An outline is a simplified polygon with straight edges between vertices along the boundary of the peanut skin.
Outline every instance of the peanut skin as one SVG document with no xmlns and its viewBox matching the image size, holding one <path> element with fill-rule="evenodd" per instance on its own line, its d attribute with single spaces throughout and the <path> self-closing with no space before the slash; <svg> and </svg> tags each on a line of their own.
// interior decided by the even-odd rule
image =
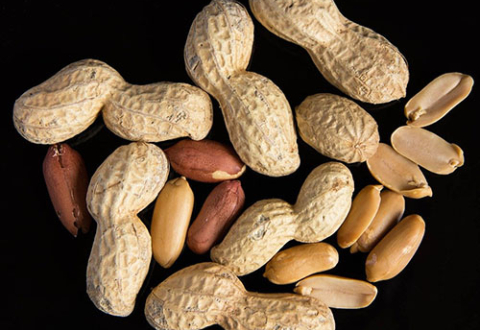
<svg viewBox="0 0 480 330">
<path fill-rule="evenodd" d="M 239 177 L 245 172 L 246 167 L 231 146 L 213 140 L 205 139 L 199 141 L 195 141 L 190 139 L 184 139 L 164 150 L 170 162 L 172 169 L 179 174 L 193 180 L 201 182 L 212 183 L 235 179 Z"/>
<path fill-rule="evenodd" d="M 84 234 L 88 232 L 91 225 L 92 219 L 87 209 L 86 202 L 87 189 L 89 182 L 89 178 L 83 158 L 77 151 L 71 148 L 68 144 L 63 143 L 53 145 L 49 147 L 43 163 L 43 173 L 47 188 L 51 201 L 59 219 L 65 228 L 75 237 L 78 235 L 79 230 Z"/>
<path fill-rule="evenodd" d="M 213 245 L 221 241 L 232 224 L 236 219 L 243 208 L 245 201 L 245 195 L 239 180 L 229 180 L 221 183 L 216 186 L 207 197 L 199 213 L 189 228 L 187 236 L 187 245 L 194 253 L 201 254 L 208 252 Z"/>
</svg>

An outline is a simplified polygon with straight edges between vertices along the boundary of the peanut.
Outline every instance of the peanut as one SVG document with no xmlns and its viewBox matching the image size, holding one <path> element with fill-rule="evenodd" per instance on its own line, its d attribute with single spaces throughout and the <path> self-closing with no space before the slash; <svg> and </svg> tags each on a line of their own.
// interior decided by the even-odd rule
<svg viewBox="0 0 480 330">
<path fill-rule="evenodd" d="M 298 45 L 306 50 L 325 79 L 337 88 L 353 98 L 363 102 L 372 103 L 384 103 L 404 97 L 406 93 L 406 88 L 409 78 L 408 66 L 403 56 L 396 47 L 389 42 L 386 38 L 370 29 L 359 25 L 347 19 L 341 14 L 333 0 L 320 0 L 316 1 L 304 0 L 250 0 L 250 7 L 254 15 L 263 26 L 277 36 Z"/>
<path fill-rule="evenodd" d="M 225 329 L 237 330 L 258 329 L 270 330 L 283 329 L 305 329 L 332 330 L 336 327 L 332 311 L 323 303 L 315 298 L 288 293 L 260 293 L 248 292 L 240 280 L 228 268 L 218 264 L 209 262 L 204 262 L 187 267 L 178 271 L 156 286 L 148 296 L 145 305 L 145 313 L 148 323 L 154 328 L 160 330 L 189 330 L 206 328 L 216 324 Z"/>
<path fill-rule="evenodd" d="M 334 275 L 321 274 L 308 277 L 297 283 L 294 292 L 304 295 L 317 298 L 326 304 L 329 308 L 354 309 L 363 308 L 369 306 L 375 299 L 378 291 L 376 287 L 370 283 L 365 281 Z"/>
<path fill-rule="evenodd" d="M 187 245 L 195 254 L 203 254 L 209 251 L 212 246 L 220 242 L 224 237 L 227 232 L 242 210 L 245 202 L 245 195 L 239 180 L 229 180 L 218 184 L 210 193 L 207 197 L 200 211 L 191 225 L 188 230 L 187 237 Z"/>
<path fill-rule="evenodd" d="M 91 59 L 84 59 L 68 65 L 44 82 L 26 91 L 15 101 L 13 115 L 15 128 L 28 141 L 41 144 L 53 144 L 65 141 L 87 129 L 96 119 L 102 110 L 105 125 L 115 134 L 127 140 L 136 141 L 158 142 L 186 136 L 196 139 L 202 139 L 208 134 L 213 122 L 213 114 L 212 105 L 208 94 L 197 87 L 182 83 L 163 82 L 145 85 L 133 85 L 126 82 L 117 71 L 102 61 Z"/>
<path fill-rule="evenodd" d="M 238 275 L 248 274 L 265 265 L 290 239 L 305 243 L 311 243 L 318 242 L 332 235 L 340 226 L 345 219 L 350 208 L 354 184 L 352 174 L 346 166 L 338 162 L 327 162 L 315 168 L 308 176 L 301 187 L 296 203 L 292 205 L 280 199 L 267 199 L 258 201 L 245 210 L 234 223 L 221 243 L 213 247 L 210 254 L 212 260 L 229 267 Z"/>
<path fill-rule="evenodd" d="M 442 175 L 450 174 L 460 167 L 464 164 L 464 157 L 462 149 L 455 144 L 451 144 L 439 136 L 432 132 L 422 128 L 409 126 L 401 126 L 394 131 L 391 136 L 391 145 L 400 154 L 414 162 L 423 168 L 431 172 Z"/>
<path fill-rule="evenodd" d="M 192 190 L 185 177 L 178 177 L 168 181 L 163 188 L 157 198 L 153 213 L 151 225 L 152 248 L 154 258 L 162 267 L 167 268 L 171 267 L 181 254 L 185 244 L 186 236 L 192 213 L 194 204 L 194 195 Z"/>
<path fill-rule="evenodd" d="M 185 139 L 164 150 L 170 162 L 171 168 L 179 174 L 193 180 L 202 182 L 213 183 L 222 181 L 235 179 L 243 175 L 246 169 L 245 165 L 230 146 L 213 140 L 205 139 L 198 141 L 194 141 L 189 139 Z"/>
<path fill-rule="evenodd" d="M 345 220 L 337 232 L 337 243 L 342 248 L 347 248 L 352 246 L 359 238 L 369 226 L 373 220 L 378 210 L 381 201 L 380 194 L 383 187 L 382 185 L 367 185 L 359 191 L 353 200 L 351 208 Z"/>
<path fill-rule="evenodd" d="M 380 142 L 376 153 L 366 161 L 369 170 L 373 177 L 386 187 L 403 195 L 410 198 L 418 199 L 432 196 L 432 190 L 429 186 L 426 179 L 418 165 L 396 152 L 390 145 Z"/>
<path fill-rule="evenodd" d="M 412 126 L 423 127 L 433 124 L 442 118 L 467 97 L 470 93 L 473 87 L 474 82 L 472 77 L 468 75 L 456 72 L 452 72 L 443 74 L 434 79 L 408 101 L 405 106 L 404 112 L 408 120 L 407 124 Z"/>
<path fill-rule="evenodd" d="M 337 250 L 330 244 L 322 242 L 317 243 L 301 244 L 278 252 L 266 265 L 264 275 L 270 282 L 277 284 L 288 284 L 293 283 L 312 274 L 328 270 L 333 268 L 337 265 L 339 258 Z"/>
<path fill-rule="evenodd" d="M 254 36 L 254 25 L 246 8 L 235 0 L 212 0 L 195 18 L 189 31 L 184 51 L 186 70 L 193 81 L 217 100 L 221 109 L 231 143 L 242 161 L 253 170 L 262 174 L 275 177 L 291 174 L 299 167 L 300 161 L 292 112 L 290 105 L 282 91 L 270 79 L 258 74 L 246 71 L 251 55 Z"/>
<path fill-rule="evenodd" d="M 134 309 L 136 297 L 146 277 L 152 257 L 151 237 L 148 230 L 137 214 L 154 200 L 166 182 L 169 171 L 169 165 L 166 157 L 161 149 L 152 144 L 141 142 L 132 142 L 114 150 L 96 170 L 90 181 L 87 193 L 87 208 L 97 223 L 97 227 L 87 267 L 87 294 L 98 309 L 108 314 L 118 316 L 128 316 Z"/>
<path fill-rule="evenodd" d="M 62 224 L 73 236 L 77 236 L 80 229 L 85 235 L 89 230 L 91 225 L 92 219 L 86 207 L 86 195 L 89 182 L 89 178 L 85 164 L 83 159 L 79 152 L 71 148 L 68 144 L 63 143 L 53 145 L 49 147 L 43 163 L 43 173 L 49 195 L 56 213 Z"/>
<path fill-rule="evenodd" d="M 333 159 L 349 163 L 362 162 L 371 157 L 376 151 L 379 141 L 378 125 L 371 115 L 354 102 L 346 98 L 332 94 L 323 93 L 308 96 L 296 109 L 296 117 L 300 137 L 309 145 L 323 155 Z"/>
<path fill-rule="evenodd" d="M 405 198 L 400 194 L 384 188 L 380 194 L 380 205 L 376 214 L 370 225 L 368 227 L 356 242 L 359 251 L 364 252 L 369 252 L 378 242 L 403 216 L 405 208 Z"/>
<path fill-rule="evenodd" d="M 370 252 L 367 257 L 365 265 L 367 280 L 371 282 L 375 282 L 390 279 L 398 275 L 409 263 L 418 249 L 425 233 L 425 223 L 422 217 L 416 214 L 412 214 L 399 221 L 380 241 Z"/>
</svg>

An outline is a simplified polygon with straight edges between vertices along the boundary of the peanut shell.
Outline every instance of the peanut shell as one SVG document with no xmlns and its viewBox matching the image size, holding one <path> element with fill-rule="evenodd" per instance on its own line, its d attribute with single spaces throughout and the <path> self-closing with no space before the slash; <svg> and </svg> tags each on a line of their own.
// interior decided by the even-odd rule
<svg viewBox="0 0 480 330">
<path fill-rule="evenodd" d="M 326 93 L 322 93 L 309 96 L 295 109 L 298 128 L 300 137 L 309 145 L 323 155 L 333 159 L 348 163 L 363 162 L 372 156 L 376 151 L 379 141 L 378 125 L 371 115 L 354 102 L 346 98 L 332 94 Z"/>
</svg>

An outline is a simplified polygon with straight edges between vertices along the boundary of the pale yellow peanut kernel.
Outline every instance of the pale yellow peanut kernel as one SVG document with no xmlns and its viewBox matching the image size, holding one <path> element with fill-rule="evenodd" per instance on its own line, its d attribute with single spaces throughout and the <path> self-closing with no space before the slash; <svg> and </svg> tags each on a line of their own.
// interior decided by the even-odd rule
<svg viewBox="0 0 480 330">
<path fill-rule="evenodd" d="M 352 246 L 369 226 L 376 214 L 381 201 L 380 194 L 383 187 L 382 185 L 367 185 L 359 191 L 357 195 L 354 197 L 351 208 L 347 217 L 337 232 L 337 243 L 342 248 L 347 248 Z"/>
<path fill-rule="evenodd" d="M 266 264 L 263 276 L 267 278 L 271 282 L 277 284 L 286 284 L 293 283 L 303 278 L 312 274 L 328 270 L 333 268 L 337 265 L 339 258 L 337 250 L 332 245 L 322 242 L 316 243 L 302 244 L 280 251 Z"/>
<path fill-rule="evenodd" d="M 152 246 L 154 259 L 163 267 L 167 268 L 171 267 L 180 255 L 185 245 L 188 228 L 191 218 L 194 202 L 194 195 L 192 190 L 185 177 L 178 177 L 167 182 L 157 198 L 153 213 L 150 231 L 152 238 Z"/>
<path fill-rule="evenodd" d="M 440 75 L 433 80 L 407 102 L 404 109 L 405 115 L 408 119 L 407 124 L 412 126 L 423 127 L 433 124 L 442 118 L 467 97 L 471 92 L 474 82 L 473 78 L 468 75 L 456 72 L 451 72 Z"/>
<path fill-rule="evenodd" d="M 405 209 L 405 198 L 399 193 L 386 189 L 384 189 L 380 194 L 381 201 L 377 212 L 371 223 L 361 236 L 356 242 L 357 250 L 364 252 L 369 252 L 378 242 L 403 216 Z"/>
<path fill-rule="evenodd" d="M 403 271 L 411 260 L 418 249 L 425 233 L 425 223 L 422 217 L 413 213 L 399 221 L 380 241 L 370 252 L 367 257 L 365 265 L 367 280 L 371 282 L 376 282 L 393 278 Z"/>
<path fill-rule="evenodd" d="M 405 126 L 401 126 L 394 131 L 391 136 L 391 145 L 396 151 L 425 169 L 431 172 L 442 175 L 446 175 L 453 172 L 464 164 L 464 155 L 462 149 L 455 144 L 451 144 L 436 134 L 428 130 L 419 127 Z"/>
<path fill-rule="evenodd" d="M 369 282 L 340 276 L 325 274 L 311 275 L 297 283 L 293 291 L 302 295 L 312 296 L 319 299 L 331 308 L 354 309 L 363 308 L 368 306 L 373 302 L 377 295 L 377 288 Z"/>
<path fill-rule="evenodd" d="M 367 160 L 367 167 L 374 178 L 387 188 L 397 192 L 409 198 L 418 199 L 432 196 L 432 190 L 419 166 L 394 150 L 390 145 L 383 143 L 379 143 L 378 149 L 374 156 Z"/>
</svg>

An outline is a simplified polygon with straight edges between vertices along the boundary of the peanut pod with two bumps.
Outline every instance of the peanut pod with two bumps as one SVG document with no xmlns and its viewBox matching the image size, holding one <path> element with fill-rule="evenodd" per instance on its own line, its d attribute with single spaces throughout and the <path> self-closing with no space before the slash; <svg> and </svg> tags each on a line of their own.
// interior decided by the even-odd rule
<svg viewBox="0 0 480 330">
<path fill-rule="evenodd" d="M 207 93 L 197 87 L 184 83 L 162 82 L 143 85 L 128 84 L 117 71 L 104 62 L 93 59 L 84 59 L 70 64 L 42 83 L 26 91 L 15 101 L 13 115 L 14 126 L 21 135 L 30 142 L 41 144 L 52 144 L 62 142 L 77 135 L 85 130 L 97 119 L 98 115 L 102 112 L 104 123 L 114 134 L 131 141 L 158 142 L 183 137 L 190 137 L 196 140 L 204 139 L 213 125 L 213 113 L 211 101 Z"/>
<path fill-rule="evenodd" d="M 167 180 L 169 169 L 169 164 L 165 155 L 161 149 L 153 144 L 142 142 L 132 142 L 127 145 L 120 146 L 110 154 L 98 168 L 91 178 L 87 193 L 87 207 L 97 224 L 94 240 L 88 261 L 87 270 L 87 294 L 98 309 L 108 314 L 118 316 L 128 316 L 134 309 L 136 297 L 146 277 L 152 258 L 151 236 L 147 228 L 137 214 L 151 203 L 157 196 Z"/>
<path fill-rule="evenodd" d="M 269 199 L 258 201 L 245 210 L 235 222 L 221 243 L 213 247 L 210 254 L 212 260 L 229 267 L 238 275 L 246 275 L 258 269 L 264 265 L 288 242 L 293 240 L 305 243 L 319 242 L 335 233 L 345 219 L 351 206 L 354 184 L 352 174 L 346 166 L 338 162 L 327 162 L 315 168 L 308 176 L 301 187 L 296 203 L 292 205 L 282 199 Z"/>
<path fill-rule="evenodd" d="M 247 291 L 237 276 L 227 267 L 211 262 L 204 262 L 184 268 L 171 275 L 152 290 L 147 298 L 145 306 L 145 315 L 148 322 L 152 327 L 158 330 L 190 330 L 206 328 L 217 324 L 225 329 L 232 330 L 262 329 L 267 330 L 290 329 L 301 329 L 332 330 L 336 327 L 332 311 L 322 302 L 316 298 L 289 293 L 260 293 Z"/>
<path fill-rule="evenodd" d="M 212 0 L 194 19 L 187 37 L 184 54 L 187 73 L 196 84 L 210 94 L 219 102 L 230 140 L 235 150 L 244 163 L 255 171 L 265 175 L 277 177 L 293 173 L 300 166 L 300 160 L 294 123 L 290 104 L 281 90 L 268 78 L 247 70 L 252 51 L 254 35 L 254 25 L 246 8 L 235 0 Z"/>
</svg>

